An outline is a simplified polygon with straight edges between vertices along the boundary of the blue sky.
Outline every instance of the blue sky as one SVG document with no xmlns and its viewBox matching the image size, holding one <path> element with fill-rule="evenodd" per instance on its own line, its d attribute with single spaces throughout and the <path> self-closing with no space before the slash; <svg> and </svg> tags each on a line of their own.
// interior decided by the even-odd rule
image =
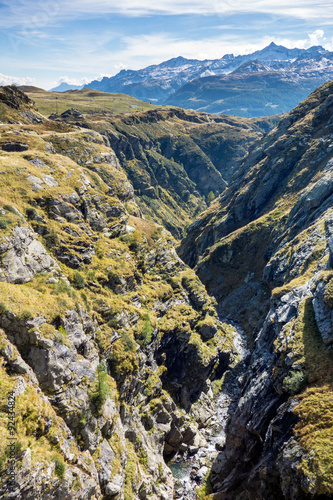
<svg viewBox="0 0 333 500">
<path fill-rule="evenodd" d="M 63 81 L 80 84 L 105 75 L 112 76 L 122 68 L 137 69 L 181 55 L 188 58 L 213 59 L 221 57 L 226 53 L 243 54 L 263 48 L 272 41 L 290 47 L 308 48 L 312 45 L 321 45 L 333 51 L 333 0 L 315 2 L 311 0 L 208 0 L 27 0 L 0 0 L 0 84 L 19 83 L 28 83 L 48 89 Z"/>
</svg>

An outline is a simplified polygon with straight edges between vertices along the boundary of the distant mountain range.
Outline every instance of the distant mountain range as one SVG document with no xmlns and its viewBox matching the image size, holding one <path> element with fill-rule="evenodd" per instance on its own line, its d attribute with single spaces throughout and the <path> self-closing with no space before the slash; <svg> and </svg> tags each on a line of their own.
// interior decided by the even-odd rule
<svg viewBox="0 0 333 500">
<path fill-rule="evenodd" d="M 139 70 L 123 70 L 113 77 L 104 77 L 101 81 L 95 80 L 84 87 L 107 92 L 128 94 L 140 99 L 158 104 L 165 104 L 179 106 L 184 108 L 221 114 L 231 114 L 250 117 L 270 115 L 289 111 L 320 85 L 333 78 L 333 53 L 320 46 L 314 46 L 308 49 L 289 49 L 272 42 L 268 47 L 250 54 L 237 56 L 226 54 L 220 59 L 203 61 L 179 57 Z M 63 85 L 52 90 L 60 91 L 65 90 Z"/>
<path fill-rule="evenodd" d="M 73 85 L 66 82 L 62 82 L 61 84 L 54 88 L 50 89 L 50 91 L 55 92 L 64 92 L 70 90 L 79 90 L 83 88 L 85 86 L 83 85 L 79 85 L 81 86 L 75 85 Z"/>
</svg>

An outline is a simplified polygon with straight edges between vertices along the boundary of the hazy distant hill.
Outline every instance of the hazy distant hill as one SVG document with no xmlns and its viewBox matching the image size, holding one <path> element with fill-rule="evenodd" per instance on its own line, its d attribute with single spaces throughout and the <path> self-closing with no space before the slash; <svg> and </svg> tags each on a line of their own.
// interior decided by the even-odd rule
<svg viewBox="0 0 333 500">
<path fill-rule="evenodd" d="M 20 90 L 20 91 L 25 93 L 28 92 L 32 92 L 39 93 L 44 92 L 46 91 L 41 88 L 35 86 L 24 85 L 16 87 Z"/>
<path fill-rule="evenodd" d="M 246 117 L 267 116 L 277 113 L 284 113 L 289 111 L 308 96 L 312 91 L 327 80 L 327 75 L 314 76 L 307 74 L 300 75 L 290 72 L 265 70 L 263 65 L 259 66 L 251 63 L 246 63 L 229 75 L 223 75 L 213 76 L 196 79 L 186 84 L 179 89 L 166 100 L 166 104 L 178 106 L 189 109 L 221 114 L 229 114 Z M 252 73 L 251 68 L 256 69 Z"/>
<path fill-rule="evenodd" d="M 61 84 L 49 90 L 52 92 L 64 92 L 70 90 L 79 90 L 83 88 L 85 86 L 81 85 L 81 86 L 69 84 L 66 82 L 62 82 Z"/>
</svg>

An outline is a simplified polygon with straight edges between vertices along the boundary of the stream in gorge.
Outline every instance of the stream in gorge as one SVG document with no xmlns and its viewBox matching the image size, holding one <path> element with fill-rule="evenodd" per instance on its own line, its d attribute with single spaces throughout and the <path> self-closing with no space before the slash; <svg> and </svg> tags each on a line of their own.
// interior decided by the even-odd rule
<svg viewBox="0 0 333 500">
<path fill-rule="evenodd" d="M 178 500 L 196 500 L 197 498 L 195 491 L 199 487 L 203 485 L 209 474 L 212 464 L 218 455 L 223 449 L 226 439 L 226 426 L 229 418 L 237 404 L 241 389 L 238 383 L 238 378 L 244 371 L 244 366 L 243 361 L 249 353 L 247 346 L 247 340 L 244 332 L 237 325 L 231 324 L 235 331 L 234 343 L 238 356 L 237 370 L 228 371 L 225 375 L 222 389 L 216 400 L 216 418 L 211 420 L 208 428 L 202 430 L 208 445 L 200 448 L 197 453 L 192 456 L 186 456 L 178 454 L 167 463 L 175 479 L 175 489 L 174 498 Z"/>
</svg>

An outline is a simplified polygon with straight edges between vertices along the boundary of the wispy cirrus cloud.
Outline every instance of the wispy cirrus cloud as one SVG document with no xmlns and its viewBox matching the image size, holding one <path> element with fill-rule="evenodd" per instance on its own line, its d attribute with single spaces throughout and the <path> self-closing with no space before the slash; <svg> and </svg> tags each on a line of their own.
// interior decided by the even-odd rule
<svg viewBox="0 0 333 500">
<path fill-rule="evenodd" d="M 314 19 L 323 21 L 333 14 L 333 5 L 332 1 L 295 0 L 291 2 L 287 0 L 232 0 L 162 0 L 155 2 L 148 0 L 99 0 L 70 0 L 48 0 L 44 1 L 26 0 L 4 0 L 0 3 L 3 13 L 0 23 L 3 26 L 13 26 L 28 22 L 33 25 L 46 25 L 60 19 L 78 18 L 86 16 L 96 18 L 108 14 L 118 14 L 137 17 L 156 15 L 198 15 L 227 14 L 235 12 L 245 12 L 274 14 L 280 16 L 293 17 L 301 19 Z"/>
<path fill-rule="evenodd" d="M 117 65 L 120 66 L 122 61 L 128 61 L 123 67 L 130 67 L 135 70 L 144 65 L 159 63 L 169 58 L 181 55 L 190 59 L 216 59 L 222 57 L 224 54 L 233 52 L 236 55 L 250 53 L 262 49 L 272 42 L 290 48 L 309 48 L 310 46 L 323 44 L 329 47 L 333 41 L 325 38 L 323 30 L 317 30 L 308 34 L 306 38 L 295 39 L 284 37 L 268 36 L 266 35 L 253 38 L 250 43 L 247 38 L 240 39 L 238 33 L 228 34 L 208 38 L 198 39 L 184 39 L 179 36 L 175 36 L 165 33 L 146 34 L 129 37 L 124 37 L 125 48 L 113 54 L 113 61 L 117 60 Z"/>
</svg>

